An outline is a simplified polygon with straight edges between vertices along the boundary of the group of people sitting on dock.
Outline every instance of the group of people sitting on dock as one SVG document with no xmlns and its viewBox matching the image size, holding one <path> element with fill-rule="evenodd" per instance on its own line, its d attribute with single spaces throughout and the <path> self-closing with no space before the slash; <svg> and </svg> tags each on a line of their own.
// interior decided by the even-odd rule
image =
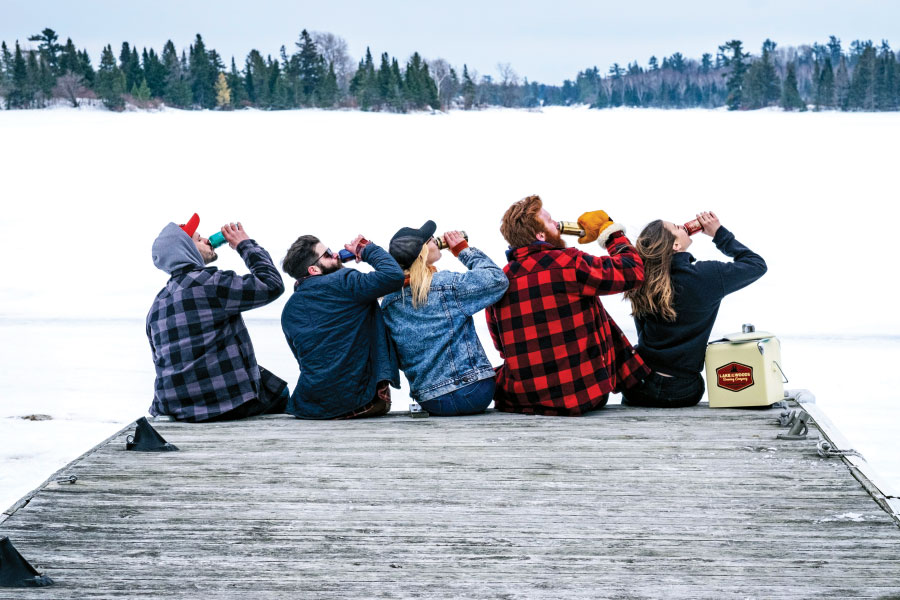
<svg viewBox="0 0 900 600">
<path fill-rule="evenodd" d="M 493 400 L 496 410 L 539 415 L 579 416 L 605 406 L 610 393 L 621 393 L 623 404 L 675 408 L 697 404 L 705 392 L 702 372 L 706 346 L 723 296 L 749 285 L 767 271 L 763 258 L 740 244 L 711 211 L 696 215 L 700 228 L 731 261 L 696 261 L 688 251 L 692 241 L 687 228 L 660 219 L 647 224 L 633 246 L 622 227 L 600 209 L 582 214 L 580 245 L 596 241 L 607 251 L 601 257 L 568 246 L 538 195 L 515 202 L 503 215 L 500 232 L 509 245 L 503 269 L 454 230 L 437 237 L 433 220 L 418 228 L 402 227 L 391 239 L 387 250 L 359 235 L 335 253 L 314 235 L 301 235 L 289 248 L 281 267 L 294 280 L 293 291 L 284 308 L 280 324 L 301 372 L 292 393 L 285 381 L 258 365 L 242 313 L 276 300 L 286 288 L 270 255 L 237 222 L 220 229 L 228 245 L 239 253 L 250 272 L 244 275 L 207 266 L 218 257 L 209 240 L 198 235 L 196 213 L 185 225 L 168 224 L 153 243 L 153 263 L 171 276 L 154 301 L 145 323 L 156 370 L 155 394 L 149 413 L 192 422 L 222 421 L 282 412 L 306 419 L 341 419 L 382 416 L 391 410 L 391 387 L 400 388 L 399 370 L 406 374 L 412 399 L 433 416 L 450 416 L 482 413 Z M 638 337 L 634 347 L 605 310 L 599 297 L 619 293 L 630 300 Z M 493 368 L 478 338 L 473 317 L 484 309 L 492 342 L 504 362 Z M 436 269 L 444 246 L 468 269 L 464 273 Z M 365 272 L 343 266 L 346 261 L 366 262 L 373 270 Z"/>
</svg>

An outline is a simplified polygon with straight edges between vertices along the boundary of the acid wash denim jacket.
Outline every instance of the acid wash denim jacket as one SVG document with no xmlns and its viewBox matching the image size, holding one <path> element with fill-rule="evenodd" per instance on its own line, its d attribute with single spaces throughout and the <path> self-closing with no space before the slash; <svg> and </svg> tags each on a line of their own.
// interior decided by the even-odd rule
<svg viewBox="0 0 900 600">
<path fill-rule="evenodd" d="M 470 247 L 461 251 L 458 258 L 470 271 L 463 273 L 441 271 L 434 273 L 425 305 L 413 308 L 410 288 L 407 286 L 384 297 L 381 305 L 385 322 L 397 351 L 400 367 L 408 379 L 412 398 L 418 401 L 430 400 L 481 380 L 493 377 L 494 372 L 475 330 L 473 315 L 496 302 L 504 295 L 509 282 L 502 269 L 478 249 Z"/>
</svg>

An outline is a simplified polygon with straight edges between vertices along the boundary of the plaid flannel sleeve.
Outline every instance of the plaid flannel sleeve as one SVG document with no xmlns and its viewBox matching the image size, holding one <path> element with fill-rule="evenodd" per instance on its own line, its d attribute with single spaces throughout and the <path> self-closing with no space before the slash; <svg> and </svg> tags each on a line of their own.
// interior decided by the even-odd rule
<svg viewBox="0 0 900 600">
<path fill-rule="evenodd" d="M 507 359 L 503 349 L 501 338 L 498 326 L 496 311 L 493 305 L 486 308 L 485 313 L 488 329 L 495 348 L 499 353 L 502 359 Z"/>
<path fill-rule="evenodd" d="M 643 282 L 644 276 L 643 263 L 636 250 L 625 236 L 619 232 L 611 236 L 607 242 L 607 249 L 610 256 L 594 256 L 581 252 L 576 259 L 576 279 L 582 284 L 584 295 L 591 296 L 615 294 L 639 287 Z"/>
<path fill-rule="evenodd" d="M 277 299 L 284 291 L 284 283 L 269 254 L 253 240 L 245 240 L 238 245 L 237 250 L 250 271 L 247 275 L 240 276 L 232 271 L 218 271 L 216 279 L 216 295 L 226 313 L 234 314 L 265 305 Z"/>
</svg>

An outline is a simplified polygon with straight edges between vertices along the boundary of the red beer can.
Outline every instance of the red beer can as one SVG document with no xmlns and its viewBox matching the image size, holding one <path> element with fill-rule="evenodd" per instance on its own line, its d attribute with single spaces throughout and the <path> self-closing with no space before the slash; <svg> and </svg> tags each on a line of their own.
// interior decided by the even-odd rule
<svg viewBox="0 0 900 600">
<path fill-rule="evenodd" d="M 703 228 L 698 219 L 693 219 L 682 226 L 689 236 L 693 235 L 698 232 L 703 230 Z"/>
</svg>

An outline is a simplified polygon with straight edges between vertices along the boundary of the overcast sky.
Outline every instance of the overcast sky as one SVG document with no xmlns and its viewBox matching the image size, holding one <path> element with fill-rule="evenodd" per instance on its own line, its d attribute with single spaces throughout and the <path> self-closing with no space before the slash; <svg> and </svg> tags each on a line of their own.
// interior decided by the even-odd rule
<svg viewBox="0 0 900 600">
<path fill-rule="evenodd" d="M 604 72 L 614 62 L 624 64 L 637 59 L 644 66 L 651 54 L 660 58 L 679 52 L 694 59 L 731 39 L 741 39 L 752 53 L 758 53 L 762 41 L 768 36 L 781 46 L 827 41 L 830 34 L 840 37 L 846 48 L 853 39 L 889 40 L 895 49 L 900 47 L 900 0 L 721 0 L 644 1 L 532 0 L 376 1 L 306 0 L 154 0 L 150 2 L 99 0 L 0 0 L 0 38 L 10 44 L 49 27 L 89 52 L 96 69 L 102 45 L 112 44 L 117 55 L 123 41 L 160 50 L 168 38 L 180 49 L 188 46 L 199 32 L 209 48 L 216 48 L 228 63 L 233 55 L 240 66 L 251 48 L 275 55 L 282 44 L 291 52 L 301 30 L 333 32 L 347 40 L 353 60 L 358 60 L 370 45 L 375 56 L 385 51 L 403 61 L 415 50 L 427 58 L 442 57 L 461 69 L 463 63 L 482 74 L 496 75 L 498 63 L 510 63 L 519 76 L 556 85 L 585 68 L 596 65 Z"/>
</svg>

